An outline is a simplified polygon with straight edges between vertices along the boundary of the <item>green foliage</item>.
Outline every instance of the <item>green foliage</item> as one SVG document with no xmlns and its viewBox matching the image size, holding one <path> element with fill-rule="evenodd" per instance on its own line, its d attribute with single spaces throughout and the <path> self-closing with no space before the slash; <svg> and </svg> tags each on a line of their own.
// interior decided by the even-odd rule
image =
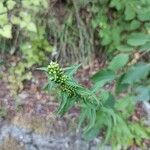
<svg viewBox="0 0 150 150">
<path fill-rule="evenodd" d="M 93 28 L 97 30 L 99 33 L 99 37 L 102 41 L 101 44 L 104 45 L 108 52 L 109 51 L 116 51 L 116 49 L 123 51 L 124 51 L 126 46 L 131 48 L 127 51 L 133 51 L 135 47 L 139 46 L 146 45 L 149 43 L 150 39 L 149 32 L 149 27 L 148 30 L 144 27 L 150 19 L 149 16 L 150 4 L 148 0 L 142 1 L 144 0 L 138 0 L 140 1 L 135 0 L 129 1 L 124 0 L 120 1 L 116 0 L 109 0 L 105 3 L 102 4 L 104 5 L 99 5 L 98 1 L 93 2 L 93 6 L 95 10 L 99 10 L 100 9 L 102 11 L 96 11 L 94 14 L 95 18 L 92 19 Z M 150 47 L 147 47 L 148 50 Z"/>
<path fill-rule="evenodd" d="M 141 83 L 143 78 L 150 80 L 146 78 L 150 69 L 149 64 L 140 64 L 130 67 L 127 66 L 127 62 L 129 56 L 125 54 L 120 54 L 115 57 L 109 64 L 107 68 L 98 72 L 91 78 L 94 84 L 90 89 L 84 87 L 77 83 L 77 82 L 73 77 L 73 75 L 76 71 L 78 66 L 74 66 L 62 69 L 56 62 L 51 62 L 49 66 L 44 68 L 39 68 L 47 73 L 49 81 L 48 82 L 47 87 L 51 87 L 50 91 L 53 90 L 55 91 L 59 101 L 60 101 L 60 105 L 58 109 L 58 114 L 62 115 L 66 112 L 72 107 L 76 105 L 76 102 L 80 106 L 79 127 L 84 126 L 84 136 L 86 140 L 91 140 L 98 135 L 101 131 L 105 131 L 105 134 L 103 144 L 111 144 L 113 149 L 115 149 L 119 146 L 121 148 L 126 148 L 134 143 L 134 138 L 137 145 L 142 145 L 143 139 L 149 139 L 149 133 L 146 129 L 144 125 L 139 122 L 130 121 L 129 118 L 133 115 L 135 107 L 137 101 L 145 100 L 149 100 L 150 95 L 149 88 L 144 87 L 145 83 Z M 107 83 L 110 83 L 114 81 L 116 85 L 114 91 L 110 92 L 102 87 Z M 119 92 L 116 92 L 120 86 L 118 88 L 118 84 L 126 84 L 128 85 L 124 93 L 119 88 Z M 119 67 L 115 65 L 120 61 Z M 144 76 L 140 76 L 142 75 L 138 72 L 143 72 Z M 119 71 L 115 74 L 113 70 Z M 120 97 L 120 93 L 121 94 L 125 95 Z M 136 85 L 137 89 L 134 88 Z M 122 78 L 123 72 L 124 74 Z M 120 58 L 122 61 L 121 63 Z"/>
<path fill-rule="evenodd" d="M 111 70 L 115 71 L 125 66 L 127 63 L 129 59 L 128 54 L 120 54 L 116 56 L 115 56 L 111 62 L 110 63 L 108 68 Z"/>
<path fill-rule="evenodd" d="M 30 80 L 32 76 L 31 72 L 30 71 L 26 71 L 26 64 L 21 62 L 20 62 L 18 63 L 14 66 L 15 67 L 10 68 L 8 74 L 7 81 L 9 85 L 10 90 L 11 88 L 11 92 L 10 94 L 14 96 L 16 96 L 18 92 L 20 92 L 23 88 L 23 81 L 26 80 Z"/>
<path fill-rule="evenodd" d="M 17 65 L 9 69 L 8 72 L 11 74 L 8 78 L 8 82 L 9 82 L 12 88 L 13 93 L 16 93 L 15 90 L 17 91 L 22 88 L 23 84 L 21 83 L 25 80 L 30 78 L 27 77 L 31 76 L 25 71 L 29 68 L 36 64 L 40 65 L 45 63 L 48 62 L 49 57 L 48 57 L 52 51 L 52 47 L 50 43 L 48 41 L 46 29 L 46 25 L 45 23 L 47 18 L 42 17 L 40 16 L 45 15 L 45 14 L 48 9 L 48 0 L 38 0 L 34 1 L 30 0 L 24 0 L 20 1 L 16 0 L 1 0 L 0 3 L 0 42 L 1 40 L 0 49 L 0 53 L 6 51 L 13 55 L 17 53 L 21 56 L 21 62 Z M 15 78 L 17 79 L 15 80 L 11 80 Z M 21 68 L 20 66 L 21 63 Z"/>
</svg>

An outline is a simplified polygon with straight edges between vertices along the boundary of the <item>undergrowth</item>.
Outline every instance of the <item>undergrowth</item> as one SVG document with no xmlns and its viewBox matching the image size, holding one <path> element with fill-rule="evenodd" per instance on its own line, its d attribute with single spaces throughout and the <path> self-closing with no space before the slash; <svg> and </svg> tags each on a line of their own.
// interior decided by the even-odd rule
<svg viewBox="0 0 150 150">
<path fill-rule="evenodd" d="M 55 92 L 60 104 L 57 113 L 63 116 L 68 110 L 77 105 L 80 107 L 79 122 L 78 128 L 83 127 L 84 134 L 84 138 L 88 140 L 92 140 L 102 132 L 104 132 L 104 139 L 101 145 L 102 146 L 105 144 L 111 144 L 113 149 L 125 149 L 134 144 L 144 148 L 143 139 L 149 139 L 150 135 L 150 128 L 145 126 L 142 122 L 142 120 L 137 121 L 133 121 L 131 118 L 134 112 L 136 104 L 140 101 L 149 100 L 150 94 L 149 79 L 146 84 L 142 81 L 147 78 L 147 76 L 150 71 L 150 64 L 139 63 L 128 67 L 129 62 L 129 55 L 125 54 L 118 54 L 108 65 L 108 66 L 91 77 L 92 83 L 93 81 L 93 86 L 89 89 L 81 85 L 74 79 L 73 75 L 77 70 L 80 65 L 76 65 L 69 67 L 65 68 L 61 68 L 58 63 L 52 61 L 48 67 L 39 68 L 47 73 L 48 77 L 48 83 L 45 88 L 46 90 Z M 115 87 L 114 91 L 109 91 L 103 87 L 107 83 L 111 83 L 113 80 L 115 83 Z M 141 91 L 137 89 L 142 88 Z"/>
</svg>

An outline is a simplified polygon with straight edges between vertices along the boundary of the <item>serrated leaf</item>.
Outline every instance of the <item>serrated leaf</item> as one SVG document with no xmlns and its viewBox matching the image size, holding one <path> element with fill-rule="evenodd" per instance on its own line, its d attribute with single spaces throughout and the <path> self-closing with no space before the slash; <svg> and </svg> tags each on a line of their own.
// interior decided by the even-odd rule
<svg viewBox="0 0 150 150">
<path fill-rule="evenodd" d="M 147 42 L 147 43 L 143 45 L 139 48 L 141 50 L 139 51 L 144 51 L 149 52 L 150 50 L 150 42 Z"/>
<path fill-rule="evenodd" d="M 0 13 L 6 13 L 7 11 L 6 7 L 4 7 L 3 2 L 0 2 Z"/>
<path fill-rule="evenodd" d="M 129 58 L 128 54 L 118 54 L 118 55 L 114 57 L 112 61 L 110 63 L 108 67 L 110 70 L 117 71 L 119 69 L 120 69 L 126 65 L 129 59 Z"/>
<path fill-rule="evenodd" d="M 125 10 L 125 19 L 128 20 L 132 20 L 134 17 L 135 19 L 136 13 L 133 8 L 132 8 L 130 4 L 127 4 Z"/>
<path fill-rule="evenodd" d="M 125 119 L 126 118 L 127 118 L 133 113 L 135 104 L 136 104 L 136 100 L 135 102 L 136 98 L 133 96 L 128 96 L 128 95 L 116 101 L 115 105 L 115 109 L 121 112 Z"/>
<path fill-rule="evenodd" d="M 110 5 L 110 7 L 115 7 L 118 11 L 121 10 L 121 9 L 123 6 L 120 1 L 119 3 L 118 0 L 111 0 Z"/>
<path fill-rule="evenodd" d="M 135 30 L 139 28 L 141 24 L 140 21 L 134 20 L 133 20 L 130 25 L 130 30 Z"/>
<path fill-rule="evenodd" d="M 99 71 L 91 77 L 91 79 L 94 84 L 92 88 L 90 89 L 94 92 L 96 92 L 107 83 L 110 82 L 115 79 L 115 74 L 112 70 L 104 69 Z"/>
<path fill-rule="evenodd" d="M 1 35 L 6 38 L 11 38 L 12 36 L 11 31 L 12 27 L 9 23 L 8 25 L 3 26 L 2 30 L 0 27 L 0 35 Z"/>
<path fill-rule="evenodd" d="M 112 70 L 106 69 L 104 69 L 99 71 L 91 77 L 91 80 L 95 83 L 102 81 L 106 81 L 107 82 L 111 81 L 115 79 L 115 74 Z"/>
<path fill-rule="evenodd" d="M 127 45 L 121 45 L 117 47 L 118 50 L 124 52 L 131 52 L 135 49 L 134 48 Z"/>
<path fill-rule="evenodd" d="M 149 7 L 147 8 L 143 8 L 138 10 L 137 13 L 138 15 L 137 16 L 140 21 L 150 21 L 150 8 Z"/>
<path fill-rule="evenodd" d="M 128 44 L 132 46 L 140 46 L 145 44 L 147 44 L 145 43 L 150 41 L 150 35 L 142 33 L 133 33 L 128 37 L 127 42 Z"/>
<path fill-rule="evenodd" d="M 32 22 L 31 22 L 27 25 L 27 29 L 32 32 L 37 32 L 37 30 L 36 25 Z"/>
<path fill-rule="evenodd" d="M 0 17 L 0 26 L 2 26 L 2 27 L 7 24 L 8 24 L 8 19 L 7 14 L 1 14 Z"/>
<path fill-rule="evenodd" d="M 145 127 L 144 129 L 141 125 L 140 127 L 140 124 L 136 123 L 133 123 L 129 126 L 131 130 L 134 134 L 135 140 L 136 138 L 139 139 L 137 138 L 142 139 L 148 139 L 149 137 L 149 136 L 145 131 Z"/>
<path fill-rule="evenodd" d="M 13 24 L 18 24 L 16 25 L 20 24 L 21 20 L 19 17 L 13 16 L 11 19 L 11 20 Z"/>
<path fill-rule="evenodd" d="M 123 84 L 122 81 L 123 77 L 124 79 L 125 74 L 124 74 L 120 75 L 120 77 L 116 80 L 115 89 L 115 93 L 118 94 L 122 92 L 123 92 L 127 91 L 128 87 L 128 84 Z"/>
<path fill-rule="evenodd" d="M 130 84 L 134 84 L 133 83 L 138 81 L 146 77 L 147 75 L 150 71 L 150 64 L 139 64 L 135 66 L 134 66 L 128 70 L 128 71 L 125 75 L 122 81 L 122 83 Z"/>
<path fill-rule="evenodd" d="M 10 10 L 13 9 L 16 4 L 16 2 L 12 0 L 8 0 L 6 4 L 8 9 Z"/>
</svg>

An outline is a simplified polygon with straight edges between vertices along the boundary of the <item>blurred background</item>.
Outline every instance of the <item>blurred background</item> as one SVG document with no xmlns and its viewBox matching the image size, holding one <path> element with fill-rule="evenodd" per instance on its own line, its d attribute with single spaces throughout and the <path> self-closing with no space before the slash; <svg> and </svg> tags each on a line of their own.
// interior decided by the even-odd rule
<svg viewBox="0 0 150 150">
<path fill-rule="evenodd" d="M 129 67 L 139 62 L 150 64 L 150 0 L 58 0 L 0 0 L 0 118 L 0 150 L 60 150 L 96 150 L 96 146 L 99 138 L 91 142 L 85 142 L 76 130 L 79 109 L 75 108 L 63 117 L 59 118 L 54 113 L 58 105 L 53 95 L 46 92 L 43 89 L 47 79 L 45 75 L 41 72 L 36 70 L 37 67 L 46 66 L 52 61 L 56 61 L 63 66 L 69 66 L 73 64 L 83 64 L 76 75 L 80 83 L 87 87 L 90 87 L 89 77 L 106 66 L 116 55 L 124 53 L 130 55 Z M 132 117 L 135 120 L 141 121 L 141 117 L 146 114 L 148 123 L 150 126 L 150 107 L 149 103 L 150 97 L 150 74 L 141 82 L 146 85 L 147 89 L 142 88 L 141 92 L 144 98 L 144 105 L 141 101 L 137 104 L 136 111 Z M 147 150 L 150 148 L 150 144 L 149 140 L 144 140 Z M 113 83 L 106 85 L 108 89 L 113 90 Z M 134 144 L 130 149 L 137 149 L 138 145 Z M 111 146 L 106 146 L 106 150 L 111 148 Z"/>
</svg>

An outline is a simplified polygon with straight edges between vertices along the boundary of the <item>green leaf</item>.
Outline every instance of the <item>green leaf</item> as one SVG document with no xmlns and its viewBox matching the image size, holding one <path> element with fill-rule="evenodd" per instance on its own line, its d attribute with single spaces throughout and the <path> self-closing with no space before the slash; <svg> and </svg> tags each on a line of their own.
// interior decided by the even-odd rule
<svg viewBox="0 0 150 150">
<path fill-rule="evenodd" d="M 128 2 L 125 8 L 125 19 L 127 20 L 131 20 L 135 18 L 136 14 L 134 10 L 131 6 L 129 2 L 129 5 Z"/>
<path fill-rule="evenodd" d="M 146 8 L 140 8 L 137 12 L 138 15 L 137 16 L 140 21 L 150 21 L 150 7 Z"/>
<path fill-rule="evenodd" d="M 84 133 L 84 138 L 87 140 L 92 140 L 99 134 L 101 129 L 103 128 L 105 123 L 105 119 L 107 116 L 105 113 L 100 111 L 100 112 L 97 113 L 97 116 L 95 126 L 94 124 L 93 128 L 91 128 L 88 132 Z"/>
<path fill-rule="evenodd" d="M 94 92 L 96 92 L 107 83 L 115 79 L 115 73 L 113 71 L 106 69 L 102 69 L 104 70 L 101 70 L 92 76 L 91 79 L 94 84 L 91 90 Z"/>
<path fill-rule="evenodd" d="M 131 125 L 129 126 L 131 130 L 133 133 L 135 139 L 140 139 L 142 142 L 142 139 L 149 139 L 149 135 L 145 132 L 145 127 L 144 129 L 141 125 L 140 127 L 140 124 L 136 123 L 131 123 L 133 124 L 129 124 Z"/>
<path fill-rule="evenodd" d="M 1 35 L 6 38 L 12 38 L 12 36 L 11 31 L 12 27 L 9 23 L 8 25 L 3 26 L 2 30 L 0 27 L 0 35 Z"/>
<path fill-rule="evenodd" d="M 16 4 L 16 2 L 12 0 L 8 0 L 6 4 L 8 9 L 10 10 L 13 9 Z"/>
<path fill-rule="evenodd" d="M 129 59 L 129 58 L 128 54 L 118 54 L 118 55 L 114 57 L 112 61 L 110 63 L 108 67 L 110 70 L 117 71 L 119 69 L 120 69 L 126 65 Z"/>
<path fill-rule="evenodd" d="M 57 111 L 57 113 L 62 115 L 64 112 L 65 105 L 67 104 L 68 96 L 66 93 L 62 92 L 61 95 L 61 100 L 60 105 Z"/>
<path fill-rule="evenodd" d="M 149 52 L 150 50 L 150 42 L 147 42 L 147 43 L 143 45 L 139 48 L 141 50 L 139 51 L 144 51 Z"/>
<path fill-rule="evenodd" d="M 121 9 L 123 6 L 120 0 L 118 3 L 118 0 L 111 0 L 110 5 L 110 7 L 115 7 L 118 11 L 121 10 Z"/>
<path fill-rule="evenodd" d="M 102 81 L 108 82 L 114 80 L 115 78 L 115 74 L 112 70 L 104 69 L 99 71 L 91 77 L 91 80 L 95 83 Z"/>
<path fill-rule="evenodd" d="M 146 42 L 150 41 L 150 35 L 142 33 L 132 33 L 128 38 L 127 43 L 132 46 L 138 46 L 146 44 Z"/>
<path fill-rule="evenodd" d="M 128 118 L 134 111 L 134 106 L 135 108 L 136 100 L 135 102 L 136 98 L 134 96 L 130 96 L 128 95 L 122 98 L 117 100 L 114 107 L 115 107 L 116 110 L 121 112 L 124 117 L 124 118 Z"/>
<path fill-rule="evenodd" d="M 0 13 L 6 13 L 7 11 L 6 7 L 4 7 L 3 2 L 0 2 Z"/>
<path fill-rule="evenodd" d="M 139 64 L 135 66 L 134 66 L 128 70 L 124 77 L 122 81 L 122 83 L 133 84 L 133 83 L 138 81 L 146 77 L 150 71 L 150 64 Z"/>
<path fill-rule="evenodd" d="M 11 20 L 13 24 L 18 24 L 16 25 L 20 24 L 21 20 L 19 17 L 13 16 L 11 19 Z"/>
<path fill-rule="evenodd" d="M 89 122 L 88 125 L 84 130 L 85 134 L 87 132 L 94 127 L 96 119 L 96 110 L 93 109 L 89 109 L 87 113 L 87 117 Z"/>
<path fill-rule="evenodd" d="M 144 25 L 144 26 L 149 34 L 150 34 L 150 23 L 148 22 L 147 21 Z"/>
<path fill-rule="evenodd" d="M 133 20 L 130 25 L 130 30 L 135 30 L 139 28 L 141 24 L 140 21 L 134 20 Z"/>
<path fill-rule="evenodd" d="M 127 45 L 121 45 L 117 47 L 118 50 L 124 52 L 131 52 L 135 49 L 134 48 Z"/>
<path fill-rule="evenodd" d="M 32 22 L 31 22 L 27 25 L 27 29 L 32 32 L 37 32 L 37 30 L 36 25 Z"/>
<path fill-rule="evenodd" d="M 115 93 L 118 94 L 122 92 L 126 92 L 128 88 L 129 85 L 127 84 L 123 84 L 122 81 L 123 77 L 124 79 L 125 74 L 122 74 L 122 76 L 121 74 L 119 78 L 117 78 L 115 86 Z"/>
<path fill-rule="evenodd" d="M 1 14 L 0 17 L 0 26 L 2 26 L 2 27 L 7 24 L 8 24 L 8 19 L 7 14 Z"/>
</svg>

